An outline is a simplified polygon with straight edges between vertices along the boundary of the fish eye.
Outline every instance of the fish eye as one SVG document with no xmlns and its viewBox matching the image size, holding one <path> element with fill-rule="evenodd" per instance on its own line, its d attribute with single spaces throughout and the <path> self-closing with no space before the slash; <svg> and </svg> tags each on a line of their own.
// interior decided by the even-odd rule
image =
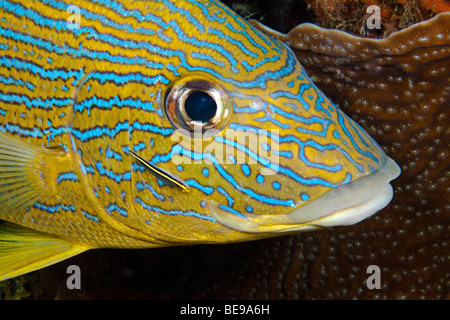
<svg viewBox="0 0 450 320">
<path fill-rule="evenodd" d="M 177 128 L 186 130 L 191 134 L 196 130 L 200 130 L 204 132 L 207 130 L 214 129 L 220 131 L 226 126 L 231 118 L 233 109 L 233 102 L 230 96 L 222 86 L 206 78 L 197 78 L 187 77 L 176 82 L 171 87 L 166 95 L 165 102 L 165 112 L 170 122 Z"/>
<path fill-rule="evenodd" d="M 217 109 L 217 105 L 214 99 L 207 92 L 199 91 L 194 91 L 187 97 L 185 101 L 184 108 L 188 116 L 194 121 L 199 121 L 205 123 L 212 119 L 216 113 Z"/>
</svg>

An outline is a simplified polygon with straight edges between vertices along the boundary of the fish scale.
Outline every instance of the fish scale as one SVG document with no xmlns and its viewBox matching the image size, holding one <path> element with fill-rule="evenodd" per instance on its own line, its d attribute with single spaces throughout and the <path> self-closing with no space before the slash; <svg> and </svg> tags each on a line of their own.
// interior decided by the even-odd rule
<svg viewBox="0 0 450 320">
<path fill-rule="evenodd" d="M 2 1 L 0 28 L 0 130 L 8 141 L 17 141 L 18 154 L 31 148 L 36 158 L 26 158 L 23 166 L 42 193 L 37 201 L 7 201 L 13 190 L 4 192 L 0 214 L 2 220 L 55 236 L 84 250 L 101 247 L 130 248 L 196 243 L 234 242 L 271 236 L 286 229 L 284 221 L 267 228 L 249 227 L 243 231 L 248 220 L 262 226 L 297 209 L 320 198 L 329 191 L 374 173 L 385 165 L 387 157 L 375 141 L 333 104 L 310 80 L 290 49 L 279 41 L 258 31 L 219 1 L 66 1 L 41 0 L 37 1 Z M 232 102 L 227 125 L 211 137 L 187 137 L 168 119 L 167 100 L 176 84 L 185 79 L 199 79 L 219 86 Z M 131 156 L 131 151 L 186 184 L 190 192 L 182 192 L 149 172 L 149 168 Z M 0 182 L 8 176 L 0 172 Z"/>
</svg>

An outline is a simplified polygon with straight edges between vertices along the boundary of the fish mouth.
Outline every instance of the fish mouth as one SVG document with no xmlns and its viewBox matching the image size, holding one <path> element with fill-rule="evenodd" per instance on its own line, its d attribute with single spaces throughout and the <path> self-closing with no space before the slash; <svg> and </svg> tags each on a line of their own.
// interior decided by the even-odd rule
<svg viewBox="0 0 450 320">
<path fill-rule="evenodd" d="M 337 226 L 345 226 L 357 223 L 373 215 L 388 205 L 393 197 L 393 189 L 389 182 L 399 176 L 401 172 L 400 168 L 391 158 L 387 157 L 385 164 L 378 170 L 368 175 L 338 187 L 327 192 L 320 197 L 307 204 L 288 213 L 279 215 L 261 214 L 237 214 L 221 205 L 213 202 L 209 205 L 212 216 L 221 223 L 233 229 L 244 232 L 254 233 L 299 232 L 327 228 Z"/>
</svg>

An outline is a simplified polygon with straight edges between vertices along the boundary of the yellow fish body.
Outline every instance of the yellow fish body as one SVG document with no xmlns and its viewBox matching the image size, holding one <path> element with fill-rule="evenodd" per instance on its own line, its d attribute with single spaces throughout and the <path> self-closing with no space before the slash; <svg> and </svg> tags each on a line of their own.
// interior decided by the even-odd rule
<svg viewBox="0 0 450 320">
<path fill-rule="evenodd" d="M 393 193 L 390 183 L 401 171 L 368 134 L 333 104 L 310 80 L 290 49 L 275 39 L 256 30 L 218 0 L 111 1 L 3 0 L 0 6 L 0 206 L 0 280 L 38 269 L 92 248 L 139 248 L 201 243 L 221 243 L 243 241 L 302 231 L 356 223 L 380 210 L 390 202 Z"/>
</svg>

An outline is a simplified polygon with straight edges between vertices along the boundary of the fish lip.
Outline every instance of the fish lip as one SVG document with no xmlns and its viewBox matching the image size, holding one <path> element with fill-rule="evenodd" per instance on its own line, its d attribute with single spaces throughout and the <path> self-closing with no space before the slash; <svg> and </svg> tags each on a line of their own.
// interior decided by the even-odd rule
<svg viewBox="0 0 450 320">
<path fill-rule="evenodd" d="M 293 223 L 305 223 L 331 215 L 336 214 L 344 210 L 358 207 L 362 209 L 364 204 L 373 204 L 374 199 L 382 202 L 386 202 L 386 198 L 389 197 L 386 188 L 391 185 L 388 183 L 399 176 L 401 172 L 400 168 L 391 158 L 387 157 L 385 164 L 376 171 L 368 175 L 340 186 L 329 191 L 317 199 L 287 214 L 287 218 Z M 385 207 L 389 203 L 393 195 L 392 193 L 388 202 L 378 210 L 372 213 L 373 214 Z"/>
<path fill-rule="evenodd" d="M 391 158 L 387 157 L 385 164 L 378 170 L 368 175 L 333 189 L 307 204 L 288 213 L 279 215 L 261 214 L 245 214 L 245 219 L 221 211 L 218 206 L 210 206 L 211 214 L 221 223 L 233 229 L 244 232 L 257 233 L 265 232 L 272 233 L 305 231 L 338 226 L 352 225 L 368 218 L 388 205 L 393 198 L 393 189 L 389 182 L 398 177 L 401 172 L 400 168 Z"/>
<path fill-rule="evenodd" d="M 310 225 L 319 228 L 326 228 L 336 226 L 346 226 L 355 224 L 373 215 L 385 207 L 391 202 L 394 193 L 391 184 L 388 183 L 384 188 L 373 197 L 360 204 L 337 211 L 327 216 L 325 216 L 311 222 Z"/>
</svg>

